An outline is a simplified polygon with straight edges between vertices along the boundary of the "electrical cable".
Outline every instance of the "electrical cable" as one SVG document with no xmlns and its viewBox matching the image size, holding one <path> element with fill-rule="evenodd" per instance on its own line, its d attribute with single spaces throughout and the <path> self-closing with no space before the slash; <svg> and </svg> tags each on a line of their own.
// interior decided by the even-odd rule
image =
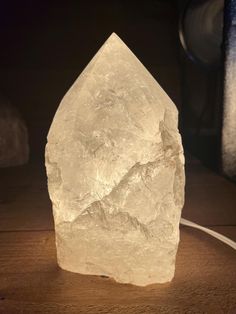
<svg viewBox="0 0 236 314">
<path fill-rule="evenodd" d="M 219 240 L 223 242 L 231 247 L 235 250 L 236 250 L 236 242 L 235 242 L 227 237 L 223 235 L 205 227 L 199 225 L 183 218 L 181 218 L 180 223 L 181 224 L 185 226 L 192 227 L 200 230 L 209 234 Z"/>
</svg>

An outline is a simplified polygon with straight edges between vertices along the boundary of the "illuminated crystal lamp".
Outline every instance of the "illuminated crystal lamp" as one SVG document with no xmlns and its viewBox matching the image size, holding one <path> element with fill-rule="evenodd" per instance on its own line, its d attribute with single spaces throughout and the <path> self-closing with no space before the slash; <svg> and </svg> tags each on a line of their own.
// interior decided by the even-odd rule
<svg viewBox="0 0 236 314">
<path fill-rule="evenodd" d="M 48 136 L 48 142 L 46 148 L 46 163 L 49 193 L 53 206 L 55 225 L 58 262 L 61 268 L 81 274 L 104 275 L 114 278 L 118 282 L 144 286 L 149 284 L 169 282 L 173 277 L 175 269 L 175 259 L 179 241 L 179 223 L 184 200 L 184 159 L 181 141 L 177 126 L 178 122 L 178 113 L 176 107 L 152 76 L 117 35 L 113 33 L 97 53 L 63 98 L 53 120 Z"/>
</svg>

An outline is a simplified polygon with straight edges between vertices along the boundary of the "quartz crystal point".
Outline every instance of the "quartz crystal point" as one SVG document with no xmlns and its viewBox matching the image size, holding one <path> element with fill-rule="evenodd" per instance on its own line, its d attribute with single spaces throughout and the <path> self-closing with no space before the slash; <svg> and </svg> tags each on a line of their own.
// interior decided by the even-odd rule
<svg viewBox="0 0 236 314">
<path fill-rule="evenodd" d="M 179 239 L 179 224 L 184 198 L 184 159 L 181 139 L 177 128 L 178 114 L 176 107 L 152 76 L 116 34 L 112 34 L 91 61 L 63 98 L 53 120 L 48 136 L 48 142 L 46 148 L 46 163 L 49 193 L 53 204 L 58 262 L 61 268 L 77 273 L 109 276 L 122 283 L 130 283 L 143 286 L 148 284 L 169 282 L 173 277 L 175 269 L 175 260 Z"/>
</svg>

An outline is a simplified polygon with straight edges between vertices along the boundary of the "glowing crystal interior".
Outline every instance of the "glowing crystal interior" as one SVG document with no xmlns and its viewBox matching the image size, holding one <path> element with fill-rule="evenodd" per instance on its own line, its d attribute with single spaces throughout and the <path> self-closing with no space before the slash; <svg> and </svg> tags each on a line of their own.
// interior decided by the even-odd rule
<svg viewBox="0 0 236 314">
<path fill-rule="evenodd" d="M 119 282 L 143 285 L 168 282 L 173 278 L 175 269 L 175 259 L 179 241 L 179 222 L 184 200 L 184 159 L 181 139 L 178 130 L 178 113 L 174 104 L 146 69 L 116 34 L 112 34 L 91 61 L 66 94 L 57 110 L 48 135 L 48 142 L 46 148 L 46 163 L 49 193 L 53 204 L 58 262 L 63 269 L 84 274 L 107 275 Z"/>
</svg>

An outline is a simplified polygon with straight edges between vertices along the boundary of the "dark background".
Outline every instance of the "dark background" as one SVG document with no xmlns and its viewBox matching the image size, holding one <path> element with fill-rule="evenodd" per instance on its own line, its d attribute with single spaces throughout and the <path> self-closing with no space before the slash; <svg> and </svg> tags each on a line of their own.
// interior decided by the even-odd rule
<svg viewBox="0 0 236 314">
<path fill-rule="evenodd" d="M 151 0 L 70 1 L 6 0 L 0 2 L 0 90 L 20 112 L 28 127 L 31 153 L 30 162 L 24 166 L 1 168 L 0 189 L 0 313 L 8 314 L 19 313 L 114 313 L 136 313 L 236 313 L 236 254 L 231 248 L 200 231 L 181 226 L 180 241 L 176 263 L 175 277 L 171 283 L 150 286 L 145 288 L 117 284 L 111 279 L 98 276 L 87 276 L 64 271 L 57 266 L 54 225 L 51 202 L 48 194 L 46 173 L 43 163 L 47 132 L 60 101 L 68 89 L 110 34 L 115 31 L 139 58 L 177 105 L 180 115 L 180 130 L 183 138 L 187 163 L 186 169 L 185 205 L 182 213 L 183 217 L 236 240 L 236 184 L 209 170 L 194 158 L 188 158 L 188 151 L 210 167 L 219 170 L 218 158 L 220 125 L 222 104 L 222 68 L 209 69 L 191 61 L 180 46 L 178 31 L 180 15 L 187 1 Z"/>
<path fill-rule="evenodd" d="M 178 107 L 180 115 L 180 128 L 186 148 L 210 166 L 215 167 L 219 161 L 216 156 L 217 146 L 217 134 L 219 127 L 216 114 L 221 102 L 220 89 L 209 77 L 215 76 L 215 72 L 209 72 L 188 60 L 184 53 L 179 41 L 178 26 L 180 13 L 186 1 L 160 1 L 154 0 L 138 1 L 126 0 L 104 1 L 24 1 L 1 1 L 0 20 L 0 34 L 1 38 L 0 61 L 0 90 L 20 112 L 28 127 L 31 153 L 31 159 L 43 159 L 47 133 L 56 110 L 63 96 L 93 56 L 112 32 L 116 32 L 135 54 L 152 74 Z M 218 105 L 209 98 L 219 92 Z M 205 132 L 209 127 L 211 132 L 206 132 L 200 136 L 200 132 L 205 122 Z M 203 111 L 205 115 L 204 119 L 200 119 Z M 211 90 L 210 96 L 206 94 Z"/>
</svg>

